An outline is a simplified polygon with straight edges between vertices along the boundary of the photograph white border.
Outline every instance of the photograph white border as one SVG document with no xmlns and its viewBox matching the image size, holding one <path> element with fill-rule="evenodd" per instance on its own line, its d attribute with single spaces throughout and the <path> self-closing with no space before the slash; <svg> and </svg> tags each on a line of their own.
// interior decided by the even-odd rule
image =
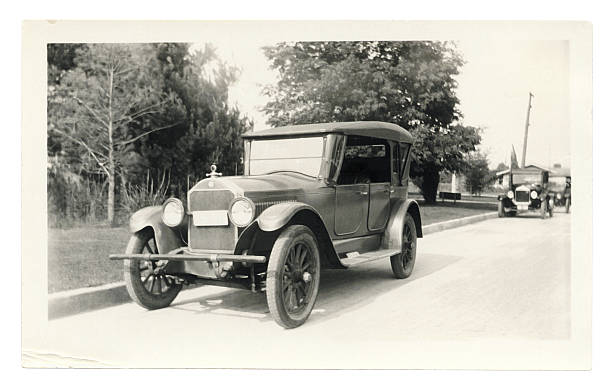
<svg viewBox="0 0 612 385">
<path fill-rule="evenodd" d="M 387 21 L 365 22 L 338 21 L 332 22 L 195 22 L 130 22 L 26 22 L 23 27 L 22 84 L 22 208 L 22 234 L 37 234 L 43 242 L 22 238 L 22 349 L 36 349 L 36 341 L 44 340 L 47 329 L 47 286 L 46 241 L 47 233 L 46 192 L 46 44 L 64 42 L 193 42 L 205 40 L 206 34 L 259 34 L 264 38 L 282 35 L 285 40 L 461 40 L 480 38 L 492 40 L 567 40 L 570 44 L 570 114 L 573 192 L 572 227 L 571 304 L 571 338 L 566 341 L 507 341 L 441 342 L 423 341 L 362 347 L 369 349 L 372 357 L 388 356 L 390 351 L 405 358 L 406 368 L 439 369 L 589 369 L 591 364 L 591 344 L 592 198 L 592 26 L 585 22 L 391 22 Z M 351 363 L 350 367 L 369 368 L 386 367 L 373 361 Z M 233 357 L 223 367 L 250 367 L 247 361 L 240 361 Z M 310 363 L 313 368 L 330 366 L 321 364 L 324 357 L 319 356 Z M 291 368 L 291 363 L 279 357 L 278 368 Z M 322 350 L 338 352 L 338 347 L 326 346 Z M 167 366 L 181 367 L 179 361 Z"/>
</svg>

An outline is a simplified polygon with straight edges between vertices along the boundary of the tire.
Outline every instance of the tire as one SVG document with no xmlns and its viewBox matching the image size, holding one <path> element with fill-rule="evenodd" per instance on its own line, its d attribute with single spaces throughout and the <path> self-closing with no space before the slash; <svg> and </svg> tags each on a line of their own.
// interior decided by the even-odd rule
<svg viewBox="0 0 612 385">
<path fill-rule="evenodd" d="M 547 205 L 548 206 L 547 200 L 541 202 L 540 211 L 540 217 L 543 219 L 545 219 L 547 215 L 548 211 Z"/>
<path fill-rule="evenodd" d="M 133 301 L 134 301 L 144 308 L 151 310 L 159 309 L 169 306 L 176 297 L 182 288 L 182 284 L 178 283 L 175 278 L 165 275 L 163 269 L 164 261 L 149 261 L 133 259 L 126 259 L 124 262 L 124 278 L 128 292 Z M 129 241 L 126 250 L 126 254 L 140 254 L 145 253 L 158 254 L 154 236 L 152 231 L 145 231 L 133 235 Z"/>
<path fill-rule="evenodd" d="M 273 245 L 268 264 L 266 280 L 266 297 L 269 309 L 275 321 L 284 328 L 289 329 L 302 325 L 308 318 L 314 306 L 318 294 L 320 279 L 320 256 L 317 242 L 315 236 L 308 227 L 301 225 L 293 225 L 288 227 L 282 232 Z"/>
<path fill-rule="evenodd" d="M 548 207 L 549 205 L 549 215 L 552 219 L 553 215 L 554 209 L 554 202 L 551 206 L 549 203 Z M 547 201 L 550 202 L 550 201 L 551 200 Z"/>
<path fill-rule="evenodd" d="M 404 279 L 410 276 L 413 270 L 416 258 L 417 241 L 416 226 L 413 217 L 409 214 L 407 214 L 405 220 L 403 232 L 402 247 L 402 251 L 400 254 L 392 256 L 390 259 L 394 277 L 400 279 Z"/>
<path fill-rule="evenodd" d="M 565 213 L 569 213 L 570 209 L 570 198 L 566 198 L 565 201 Z"/>
<path fill-rule="evenodd" d="M 498 204 L 498 217 L 500 217 L 501 218 L 506 216 L 504 210 L 502 201 L 499 201 Z"/>
</svg>

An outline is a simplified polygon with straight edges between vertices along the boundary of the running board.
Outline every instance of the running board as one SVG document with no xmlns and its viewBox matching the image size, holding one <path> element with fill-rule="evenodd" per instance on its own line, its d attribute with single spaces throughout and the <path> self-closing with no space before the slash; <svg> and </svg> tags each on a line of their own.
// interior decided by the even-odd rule
<svg viewBox="0 0 612 385">
<path fill-rule="evenodd" d="M 387 258 L 397 254 L 401 253 L 401 249 L 381 249 L 377 250 L 360 254 L 354 253 L 347 253 L 347 255 L 358 254 L 354 256 L 350 256 L 346 258 L 340 259 L 341 263 L 346 267 L 354 266 L 362 263 L 374 261 L 380 259 Z"/>
</svg>

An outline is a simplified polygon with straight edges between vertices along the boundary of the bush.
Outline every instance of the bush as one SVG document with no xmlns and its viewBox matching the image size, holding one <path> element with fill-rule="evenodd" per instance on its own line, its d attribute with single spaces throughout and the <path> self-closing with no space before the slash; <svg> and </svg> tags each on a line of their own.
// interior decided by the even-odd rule
<svg viewBox="0 0 612 385">
<path fill-rule="evenodd" d="M 94 178 L 88 179 L 75 172 L 58 157 L 49 157 L 47 169 L 47 189 L 48 221 L 49 227 L 71 227 L 77 224 L 84 224 L 97 223 L 99 218 L 104 215 L 105 206 L 104 197 L 105 183 L 99 181 Z"/>
<path fill-rule="evenodd" d="M 169 174 L 166 180 L 166 173 L 163 173 L 161 180 L 156 183 L 150 177 L 149 172 L 147 172 L 146 180 L 144 185 L 136 185 L 128 184 L 121 195 L 121 211 L 120 215 L 121 219 L 128 217 L 134 212 L 144 207 L 149 206 L 161 205 L 166 199 L 169 188 Z"/>
</svg>

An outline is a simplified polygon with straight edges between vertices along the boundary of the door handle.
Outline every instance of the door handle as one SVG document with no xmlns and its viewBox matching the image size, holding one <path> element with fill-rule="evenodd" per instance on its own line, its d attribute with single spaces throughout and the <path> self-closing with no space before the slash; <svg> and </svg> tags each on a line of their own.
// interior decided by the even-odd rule
<svg viewBox="0 0 612 385">
<path fill-rule="evenodd" d="M 358 191 L 355 193 L 366 196 L 366 195 L 370 194 L 366 191 Z"/>
</svg>

